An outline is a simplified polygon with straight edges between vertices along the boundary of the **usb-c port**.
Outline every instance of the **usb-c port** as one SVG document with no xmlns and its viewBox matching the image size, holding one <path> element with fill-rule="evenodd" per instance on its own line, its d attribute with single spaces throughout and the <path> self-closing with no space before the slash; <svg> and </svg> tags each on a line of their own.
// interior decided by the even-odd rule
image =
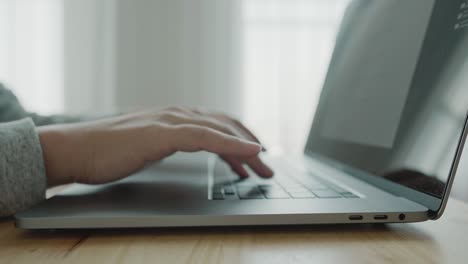
<svg viewBox="0 0 468 264">
<path fill-rule="evenodd" d="M 349 215 L 349 220 L 362 220 L 363 218 L 363 216 L 361 215 L 351 215 L 350 217 Z"/>
<path fill-rule="evenodd" d="M 388 219 L 388 216 L 386 215 L 375 215 L 374 218 L 376 220 L 384 220 Z"/>
</svg>

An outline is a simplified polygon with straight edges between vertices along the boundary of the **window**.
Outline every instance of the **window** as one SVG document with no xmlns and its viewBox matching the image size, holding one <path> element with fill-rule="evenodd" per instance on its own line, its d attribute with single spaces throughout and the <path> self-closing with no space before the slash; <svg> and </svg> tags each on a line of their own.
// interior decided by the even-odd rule
<svg viewBox="0 0 468 264">
<path fill-rule="evenodd" d="M 43 113 L 63 112 L 63 95 L 62 50 L 63 46 L 62 35 L 62 1 L 58 0 L 0 0 L 0 81 L 12 89 L 26 108 Z"/>
<path fill-rule="evenodd" d="M 244 119 L 248 125 L 256 131 L 272 152 L 300 153 L 304 145 L 326 72 L 334 45 L 334 41 L 340 21 L 349 0 L 243 0 L 242 11 L 243 31 L 243 73 Z"/>
</svg>

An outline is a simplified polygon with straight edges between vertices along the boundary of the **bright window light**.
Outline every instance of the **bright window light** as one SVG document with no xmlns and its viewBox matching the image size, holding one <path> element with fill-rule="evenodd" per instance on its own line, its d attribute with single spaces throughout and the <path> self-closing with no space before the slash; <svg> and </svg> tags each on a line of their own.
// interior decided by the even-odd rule
<svg viewBox="0 0 468 264">
<path fill-rule="evenodd" d="M 334 41 L 340 21 L 349 0 L 244 0 L 242 11 L 243 31 L 243 73 L 244 119 L 248 125 L 256 131 L 273 152 L 300 153 L 303 149 L 312 117 L 316 107 L 320 91 L 334 45 Z"/>
<path fill-rule="evenodd" d="M 13 90 L 25 107 L 29 110 L 45 114 L 61 112 L 64 110 L 63 89 L 63 34 L 62 24 L 63 4 L 61 0 L 0 0 L 0 81 Z"/>
</svg>

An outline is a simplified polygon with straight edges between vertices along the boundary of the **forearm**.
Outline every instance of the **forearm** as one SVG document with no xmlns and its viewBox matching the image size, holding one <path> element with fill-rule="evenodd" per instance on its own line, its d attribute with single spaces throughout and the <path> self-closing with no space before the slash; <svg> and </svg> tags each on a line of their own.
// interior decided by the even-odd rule
<svg viewBox="0 0 468 264">
<path fill-rule="evenodd" d="M 245 127 L 223 115 L 200 114 L 194 111 L 182 109 L 168 109 L 160 111 L 146 111 L 93 121 L 72 124 L 45 126 L 38 128 L 48 179 L 48 187 L 73 182 L 89 184 L 102 184 L 118 180 L 128 176 L 142 168 L 149 163 L 161 160 L 177 151 L 193 152 L 198 151 L 207 151 L 215 153 L 223 157 L 239 175 L 248 178 L 248 174 L 242 166 L 243 161 L 261 176 L 271 177 L 273 173 L 259 158 L 258 154 L 261 149 L 257 139 Z"/>
<path fill-rule="evenodd" d="M 269 167 L 262 162 L 258 155 L 262 148 L 255 136 L 238 121 L 221 114 L 203 113 L 199 111 L 181 108 L 169 108 L 161 111 L 148 111 L 87 122 L 46 126 L 36 128 L 30 119 L 0 125 L 0 159 L 3 173 L 0 178 L 0 216 L 11 215 L 44 199 L 46 187 L 74 182 L 89 184 L 102 184 L 122 179 L 141 169 L 148 163 L 158 161 L 179 151 L 187 152 L 206 151 L 220 155 L 240 177 L 249 177 L 248 173 L 243 167 L 244 163 L 262 177 L 272 177 L 273 173 Z"/>
</svg>

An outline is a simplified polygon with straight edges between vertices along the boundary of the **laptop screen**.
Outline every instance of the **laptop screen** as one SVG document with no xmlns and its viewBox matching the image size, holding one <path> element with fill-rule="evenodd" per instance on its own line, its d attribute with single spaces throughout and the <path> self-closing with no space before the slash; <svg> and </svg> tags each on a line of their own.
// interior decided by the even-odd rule
<svg viewBox="0 0 468 264">
<path fill-rule="evenodd" d="M 309 136 L 306 148 L 307 154 L 317 154 L 349 166 L 440 198 L 444 191 L 464 125 L 468 108 L 468 0 L 407 0 L 353 0 L 347 8 L 341 24 L 335 48 L 312 127 Z"/>
</svg>

